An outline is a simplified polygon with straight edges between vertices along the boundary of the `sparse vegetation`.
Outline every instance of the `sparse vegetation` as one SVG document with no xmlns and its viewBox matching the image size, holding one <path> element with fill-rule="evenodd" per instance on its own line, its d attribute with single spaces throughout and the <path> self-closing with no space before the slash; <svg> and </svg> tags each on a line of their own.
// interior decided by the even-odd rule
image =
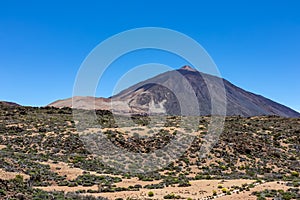
<svg viewBox="0 0 300 200">
<path fill-rule="evenodd" d="M 74 197 L 86 193 L 90 194 L 102 192 L 137 191 L 142 188 L 150 190 L 145 195 L 150 197 L 152 190 L 159 189 L 166 189 L 170 187 L 183 187 L 188 190 L 193 182 L 198 180 L 261 179 L 257 182 L 262 185 L 262 181 L 285 181 L 287 187 L 298 189 L 300 181 L 299 173 L 300 119 L 291 119 L 272 116 L 247 118 L 237 117 L 227 117 L 223 133 L 214 147 L 204 159 L 199 159 L 199 152 L 207 132 L 209 117 L 199 117 L 201 127 L 189 149 L 177 160 L 173 161 L 163 169 L 146 174 L 134 174 L 118 171 L 102 163 L 101 159 L 89 152 L 78 134 L 72 114 L 72 110 L 68 108 L 59 109 L 55 108 L 9 107 L 0 104 L 0 143 L 3 147 L 0 151 L 0 168 L 7 172 L 20 174 L 8 180 L 3 180 L 0 176 L 0 198 L 16 198 L 17 194 L 22 194 L 27 198 L 47 198 L 53 196 L 58 199 L 69 198 L 61 192 L 48 192 L 36 189 L 35 187 L 67 186 L 78 192 L 68 195 Z M 104 133 L 110 141 L 119 147 L 132 152 L 149 153 L 162 148 L 169 143 L 177 136 L 182 134 L 178 128 L 181 117 L 174 116 L 168 117 L 167 121 L 156 129 L 149 129 L 149 116 L 134 116 L 135 123 L 131 128 L 124 131 L 119 129 L 111 113 L 107 111 L 96 111 L 98 122 L 107 129 Z M 69 178 L 60 172 L 64 169 L 51 167 L 49 163 L 58 163 L 60 162 L 66 163 L 70 168 L 77 168 L 85 171 L 73 178 Z M 263 191 L 256 194 L 257 198 L 264 199 L 268 194 L 285 199 L 298 197 L 295 190 L 287 191 Z M 219 193 L 232 194 L 231 188 L 223 184 L 215 185 L 218 189 L 211 192 L 213 188 L 207 192 L 214 196 Z M 124 178 L 128 179 L 137 178 L 140 182 L 147 182 L 141 185 L 117 186 Z M 247 184 L 233 188 L 241 191 L 252 190 L 255 184 Z M 172 193 L 164 196 L 165 199 L 180 198 Z M 84 130 L 93 124 L 77 125 Z M 85 189 L 76 189 L 80 186 L 88 187 Z M 147 133 L 141 137 L 140 132 Z M 121 116 L 118 120 L 122 122 Z"/>
<path fill-rule="evenodd" d="M 286 191 L 280 190 L 266 190 L 259 192 L 255 192 L 252 194 L 257 196 L 257 199 L 264 199 L 268 198 L 281 199 L 285 200 L 298 199 L 300 198 L 299 189 L 295 190 Z"/>
</svg>

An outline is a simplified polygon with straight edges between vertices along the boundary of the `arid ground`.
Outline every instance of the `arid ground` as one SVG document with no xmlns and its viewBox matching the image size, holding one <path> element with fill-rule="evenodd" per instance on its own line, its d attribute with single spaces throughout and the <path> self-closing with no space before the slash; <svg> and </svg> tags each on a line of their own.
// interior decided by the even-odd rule
<svg viewBox="0 0 300 200">
<path fill-rule="evenodd" d="M 116 169 L 103 163 L 100 157 L 89 151 L 82 140 L 79 133 L 70 108 L 37 108 L 12 105 L 0 104 L 0 199 L 129 199 L 211 199 L 215 198 L 220 200 L 235 199 L 255 200 L 260 199 L 300 199 L 300 179 L 299 175 L 300 163 L 300 118 L 284 118 L 273 116 L 241 117 L 226 117 L 223 133 L 206 157 L 200 159 L 199 152 L 207 134 L 210 117 L 198 117 L 199 126 L 193 133 L 195 137 L 191 145 L 180 157 L 163 168 L 152 172 L 137 174 Z M 173 116 L 167 117 L 167 122 L 161 124 L 155 128 L 149 126 L 148 118 L 144 116 L 135 116 L 131 125 L 120 127 L 109 111 L 97 111 L 98 122 L 102 127 L 102 131 L 111 142 L 116 146 L 131 152 L 149 153 L 166 145 L 180 133 L 190 131 L 185 127 L 179 126 L 180 117 Z M 81 127 L 85 135 L 93 134 L 100 130 L 90 125 L 89 128 Z"/>
</svg>

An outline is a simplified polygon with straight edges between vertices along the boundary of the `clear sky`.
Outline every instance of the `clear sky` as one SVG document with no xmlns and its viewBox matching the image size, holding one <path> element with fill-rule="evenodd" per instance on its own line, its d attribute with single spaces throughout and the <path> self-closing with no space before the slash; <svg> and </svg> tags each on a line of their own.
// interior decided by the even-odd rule
<svg viewBox="0 0 300 200">
<path fill-rule="evenodd" d="M 55 100 L 71 97 L 75 78 L 82 61 L 95 46 L 110 36 L 129 29 L 141 27 L 160 27 L 169 28 L 183 33 L 195 39 L 206 49 L 217 65 L 222 76 L 234 84 L 247 90 L 261 95 L 300 111 L 300 0 L 267 1 L 246 0 L 242 1 L 219 0 L 201 1 L 152 0 L 104 1 L 19 1 L 0 1 L 0 99 L 19 103 L 25 105 L 43 106 Z M 160 62 L 178 68 L 185 63 L 171 58 L 167 55 L 154 57 L 157 52 L 153 52 L 150 56 L 141 51 L 136 60 L 132 59 L 125 64 L 120 62 L 120 72 L 128 70 L 133 66 L 149 62 Z M 104 86 L 96 93 L 100 96 L 109 96 L 114 82 L 120 74 L 113 70 L 104 80 Z M 115 74 L 115 79 L 110 79 Z"/>
</svg>

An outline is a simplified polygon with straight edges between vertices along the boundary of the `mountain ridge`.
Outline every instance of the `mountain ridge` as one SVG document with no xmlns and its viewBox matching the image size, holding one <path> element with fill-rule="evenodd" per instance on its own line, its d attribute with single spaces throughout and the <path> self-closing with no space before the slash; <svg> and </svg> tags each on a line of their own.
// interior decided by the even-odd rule
<svg viewBox="0 0 300 200">
<path fill-rule="evenodd" d="M 133 85 L 115 95 L 108 98 L 96 97 L 77 97 L 56 101 L 47 105 L 55 107 L 72 107 L 73 102 L 76 108 L 85 109 L 92 109 L 111 110 L 117 113 L 126 114 L 142 113 L 151 114 L 158 114 L 181 115 L 181 107 L 189 107 L 188 105 L 180 105 L 178 98 L 174 93 L 185 93 L 186 98 L 189 98 L 190 93 L 186 93 L 187 88 L 191 87 L 197 99 L 199 107 L 199 115 L 210 115 L 212 111 L 212 96 L 219 101 L 220 107 L 223 102 L 222 90 L 225 90 L 226 100 L 226 116 L 234 116 L 238 115 L 247 117 L 248 116 L 276 115 L 286 117 L 300 117 L 300 113 L 284 105 L 278 103 L 260 95 L 248 91 L 236 86 L 227 80 L 219 77 L 200 72 L 189 66 L 185 66 L 176 70 L 168 71 Z M 207 84 L 215 90 L 213 95 L 210 93 Z M 197 106 L 194 102 L 191 108 Z M 169 90 L 173 87 L 173 91 Z M 183 101 L 188 103 L 190 101 Z"/>
</svg>

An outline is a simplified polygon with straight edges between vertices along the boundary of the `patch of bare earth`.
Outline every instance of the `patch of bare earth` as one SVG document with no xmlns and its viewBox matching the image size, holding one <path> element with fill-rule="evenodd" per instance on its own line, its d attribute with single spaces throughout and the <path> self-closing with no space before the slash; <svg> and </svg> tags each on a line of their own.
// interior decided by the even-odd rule
<svg viewBox="0 0 300 200">
<path fill-rule="evenodd" d="M 46 162 L 40 162 L 41 164 L 48 165 L 50 166 L 50 170 L 57 173 L 58 174 L 62 176 L 66 176 L 66 179 L 69 180 L 73 180 L 77 178 L 78 176 L 83 175 L 84 172 L 90 173 L 90 174 L 98 176 L 107 175 L 111 176 L 112 177 L 121 177 L 120 175 L 102 174 L 97 173 L 92 171 L 85 171 L 79 168 L 72 167 L 70 166 L 66 163 L 62 162 L 54 163 L 50 161 Z"/>
<path fill-rule="evenodd" d="M 76 177 L 83 174 L 83 170 L 79 168 L 74 168 L 70 167 L 67 163 L 60 162 L 56 163 L 50 162 L 40 162 L 41 164 L 48 165 L 50 166 L 50 170 L 57 173 L 62 176 L 66 176 L 67 181 L 68 180 L 72 180 L 77 178 Z"/>
<path fill-rule="evenodd" d="M 25 174 L 16 172 L 9 172 L 5 171 L 2 169 L 0 169 L 0 178 L 4 180 L 8 180 L 13 179 L 17 176 L 15 175 L 22 175 L 24 179 L 29 179 L 29 176 Z"/>
<path fill-rule="evenodd" d="M 199 180 L 195 181 L 191 181 L 191 187 L 176 187 L 178 186 L 172 187 L 171 186 L 161 189 L 140 189 L 140 191 L 123 191 L 119 192 L 97 193 L 87 193 L 84 195 L 89 195 L 106 197 L 113 200 L 117 198 L 123 198 L 125 199 L 129 197 L 133 198 L 144 199 L 148 199 L 148 192 L 151 191 L 154 193 L 154 197 L 151 199 L 163 199 L 164 196 L 168 194 L 173 193 L 176 195 L 180 195 L 183 199 L 192 198 L 202 198 L 213 195 L 212 190 L 218 190 L 217 186 L 221 183 L 220 180 Z M 65 186 L 60 187 L 57 186 L 53 187 L 38 187 L 41 189 L 49 191 L 53 190 L 57 190 L 69 192 L 70 191 L 75 191 L 81 189 L 92 189 L 96 190 L 98 186 L 86 187 L 74 187 L 70 188 Z M 226 181 L 222 181 L 222 186 L 229 188 L 232 186 L 241 186 L 246 183 L 249 184 L 255 182 L 252 180 L 230 180 Z M 139 181 L 135 178 L 130 179 L 124 179 L 122 182 L 115 184 L 119 186 L 127 187 L 131 185 L 138 184 L 144 185 L 154 183 L 152 182 L 147 182 Z"/>
</svg>

